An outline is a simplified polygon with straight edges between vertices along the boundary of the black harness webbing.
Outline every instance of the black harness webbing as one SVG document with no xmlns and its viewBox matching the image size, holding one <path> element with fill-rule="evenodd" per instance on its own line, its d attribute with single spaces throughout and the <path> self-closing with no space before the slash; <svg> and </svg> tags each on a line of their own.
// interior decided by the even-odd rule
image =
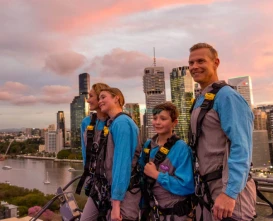
<svg viewBox="0 0 273 221">
<path fill-rule="evenodd" d="M 90 117 L 91 119 L 90 125 L 87 128 L 87 136 L 86 155 L 86 160 L 84 168 L 84 171 L 78 184 L 76 190 L 76 194 L 79 194 L 80 196 L 81 190 L 87 177 L 90 176 L 90 168 L 92 152 L 92 147 L 95 133 L 95 129 L 97 117 L 97 115 L 96 113 L 92 113 Z"/>
<path fill-rule="evenodd" d="M 196 185 L 195 195 L 192 200 L 195 205 L 199 204 L 202 211 L 204 206 L 210 212 L 214 204 L 211 194 L 209 190 L 208 182 L 222 178 L 222 172 L 223 168 L 222 166 L 215 171 L 214 171 L 203 176 L 200 176 L 199 171 L 195 169 L 194 174 Z M 208 112 L 213 108 L 214 102 L 214 98 L 221 88 L 227 85 L 226 82 L 216 83 L 212 84 L 212 88 L 213 88 L 210 92 L 205 94 L 205 98 L 203 102 L 200 107 L 201 109 L 199 114 L 197 118 L 196 127 L 196 133 L 192 133 L 191 126 L 190 124 L 189 130 L 189 134 L 188 138 L 189 142 L 189 145 L 192 149 L 194 161 L 195 162 L 197 158 L 197 152 L 198 140 L 202 132 L 202 124 L 205 117 Z M 193 111 L 196 101 L 195 99 L 190 110 L 190 114 Z M 205 194 L 207 198 L 207 202 L 202 198 Z M 203 220 L 203 212 L 202 212 L 200 220 Z M 204 191 L 202 191 L 202 183 L 204 186 Z"/>
<path fill-rule="evenodd" d="M 167 142 L 163 145 L 165 146 L 160 147 L 155 156 L 154 163 L 157 169 L 158 169 L 160 164 L 165 160 L 169 152 L 175 143 L 181 138 L 177 137 L 179 136 L 173 135 L 171 137 L 167 139 Z M 145 155 L 145 163 L 146 165 L 149 161 L 151 148 L 151 142 L 150 142 L 147 148 L 144 149 Z M 146 177 L 147 181 L 149 185 L 148 185 L 150 189 L 153 187 L 156 181 L 156 180 L 150 177 Z"/>
<path fill-rule="evenodd" d="M 146 176 L 144 176 L 146 180 L 147 186 L 146 185 L 146 190 L 144 190 L 143 195 L 144 198 L 147 202 L 149 205 L 149 201 L 152 200 L 155 202 L 155 206 L 152 207 L 154 208 L 147 208 L 143 215 L 142 214 L 141 220 L 148 220 L 149 216 L 150 210 L 152 210 L 154 218 L 154 220 L 158 221 L 159 220 L 161 215 L 165 217 L 165 219 L 167 215 L 171 215 L 171 220 L 174 220 L 174 215 L 176 215 L 180 217 L 186 215 L 190 213 L 192 209 L 190 197 L 182 201 L 177 202 L 174 206 L 173 208 L 161 208 L 158 204 L 152 192 L 152 189 L 155 184 L 156 180 L 150 177 Z M 172 135 L 167 141 L 164 145 L 163 147 L 160 147 L 156 154 L 154 159 L 154 163 L 157 169 L 158 169 L 160 165 L 166 158 L 171 149 L 174 145 L 180 138 L 175 135 Z M 151 148 L 151 141 L 147 147 L 148 148 L 144 148 L 145 158 L 145 164 L 149 163 Z"/>
</svg>

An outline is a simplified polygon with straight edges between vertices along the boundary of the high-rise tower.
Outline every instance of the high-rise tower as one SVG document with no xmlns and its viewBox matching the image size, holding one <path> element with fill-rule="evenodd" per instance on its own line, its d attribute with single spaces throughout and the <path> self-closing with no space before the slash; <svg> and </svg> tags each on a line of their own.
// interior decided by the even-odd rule
<svg viewBox="0 0 273 221">
<path fill-rule="evenodd" d="M 65 135 L 66 134 L 65 127 L 65 121 L 64 112 L 62 111 L 58 111 L 57 114 L 57 130 L 62 130 L 63 140 L 63 147 L 65 147 L 65 140 L 66 142 Z"/>
<path fill-rule="evenodd" d="M 241 76 L 243 77 L 239 77 L 228 79 L 228 84 L 234 87 L 234 89 L 240 93 L 244 98 L 247 102 L 250 108 L 254 107 L 253 106 L 253 101 L 252 88 L 252 84 L 250 76 Z"/>
<path fill-rule="evenodd" d="M 80 126 L 83 119 L 85 117 L 89 114 L 89 106 L 87 102 L 89 90 L 90 90 L 90 76 L 88 73 L 84 73 L 79 75 L 79 96 L 74 97 L 73 101 L 70 105 L 70 109 L 71 127 L 71 147 L 75 148 L 81 146 L 80 141 Z"/>
<path fill-rule="evenodd" d="M 164 67 L 159 67 L 153 66 L 155 67 L 148 67 L 144 69 L 143 84 L 144 91 L 146 100 L 146 119 L 147 124 L 146 126 L 148 139 L 149 138 L 156 134 L 152 126 L 152 109 L 158 104 L 162 103 L 166 101 L 165 84 L 164 71 Z"/>
<path fill-rule="evenodd" d="M 173 68 L 172 72 L 170 73 L 171 95 L 172 103 L 176 105 L 179 111 L 178 124 L 175 129 L 176 134 L 183 140 L 187 142 L 188 138 L 188 131 L 190 119 L 190 110 L 192 103 L 191 101 L 194 95 L 194 86 L 192 78 L 189 71 L 189 67 L 187 66 L 182 66 L 184 67 Z"/>
</svg>

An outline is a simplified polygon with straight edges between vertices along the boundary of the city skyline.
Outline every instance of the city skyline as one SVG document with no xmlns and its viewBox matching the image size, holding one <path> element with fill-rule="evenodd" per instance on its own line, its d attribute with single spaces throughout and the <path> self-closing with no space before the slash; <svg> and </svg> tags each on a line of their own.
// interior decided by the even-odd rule
<svg viewBox="0 0 273 221">
<path fill-rule="evenodd" d="M 145 97 L 142 86 L 143 71 L 145 67 L 153 66 L 153 46 L 156 50 L 157 66 L 164 67 L 165 73 L 166 100 L 171 101 L 169 74 L 173 67 L 188 66 L 189 47 L 198 42 L 206 42 L 213 45 L 218 51 L 221 62 L 218 70 L 219 79 L 227 80 L 239 76 L 251 76 L 253 88 L 254 105 L 273 103 L 273 76 L 272 72 L 273 62 L 273 47 L 271 41 L 273 34 L 273 30 L 268 28 L 268 23 L 273 17 L 271 10 L 273 5 L 272 1 L 266 0 L 257 1 L 253 0 L 211 0 L 199 1 L 179 0 L 161 1 L 143 0 L 138 2 L 116 1 L 98 2 L 83 0 L 80 5 L 72 2 L 68 4 L 64 1 L 27 1 L 3 0 L 0 4 L 0 17 L 3 24 L 0 39 L 0 61 L 1 67 L 0 80 L 0 129 L 26 127 L 44 128 L 56 121 L 56 113 L 60 110 L 64 110 L 65 116 L 70 116 L 70 102 L 78 93 L 78 75 L 86 72 L 90 74 L 91 85 L 97 82 L 104 82 L 112 86 L 120 88 L 124 94 L 126 103 L 145 103 Z M 66 124 L 71 125 L 67 117 Z"/>
</svg>

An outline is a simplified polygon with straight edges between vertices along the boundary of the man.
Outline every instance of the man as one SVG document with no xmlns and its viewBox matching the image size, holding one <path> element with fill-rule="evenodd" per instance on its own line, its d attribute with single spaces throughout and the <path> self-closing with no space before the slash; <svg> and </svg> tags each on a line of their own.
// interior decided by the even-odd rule
<svg viewBox="0 0 273 221">
<path fill-rule="evenodd" d="M 196 193 L 199 197 L 199 204 L 197 208 L 197 219 L 206 221 L 215 220 L 242 220 L 247 221 L 252 220 L 255 215 L 256 193 L 255 183 L 249 175 L 250 167 L 252 156 L 252 143 L 253 115 L 247 103 L 244 98 L 224 82 L 218 80 L 217 69 L 220 63 L 217 51 L 211 46 L 205 43 L 198 43 L 190 48 L 189 65 L 189 69 L 195 82 L 200 84 L 202 92 L 194 104 L 191 116 L 191 145 L 196 153 L 196 174 L 197 180 Z M 203 117 L 199 116 L 200 112 Z"/>
</svg>

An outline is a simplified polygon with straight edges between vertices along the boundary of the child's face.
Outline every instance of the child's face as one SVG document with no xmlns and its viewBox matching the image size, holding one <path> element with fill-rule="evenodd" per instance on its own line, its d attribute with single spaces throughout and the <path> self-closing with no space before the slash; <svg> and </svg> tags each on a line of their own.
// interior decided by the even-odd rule
<svg viewBox="0 0 273 221">
<path fill-rule="evenodd" d="M 172 131 L 174 128 L 177 122 L 177 121 L 172 122 L 172 120 L 168 111 L 162 110 L 160 113 L 153 116 L 152 124 L 157 134 L 162 134 L 172 133 Z"/>
</svg>

